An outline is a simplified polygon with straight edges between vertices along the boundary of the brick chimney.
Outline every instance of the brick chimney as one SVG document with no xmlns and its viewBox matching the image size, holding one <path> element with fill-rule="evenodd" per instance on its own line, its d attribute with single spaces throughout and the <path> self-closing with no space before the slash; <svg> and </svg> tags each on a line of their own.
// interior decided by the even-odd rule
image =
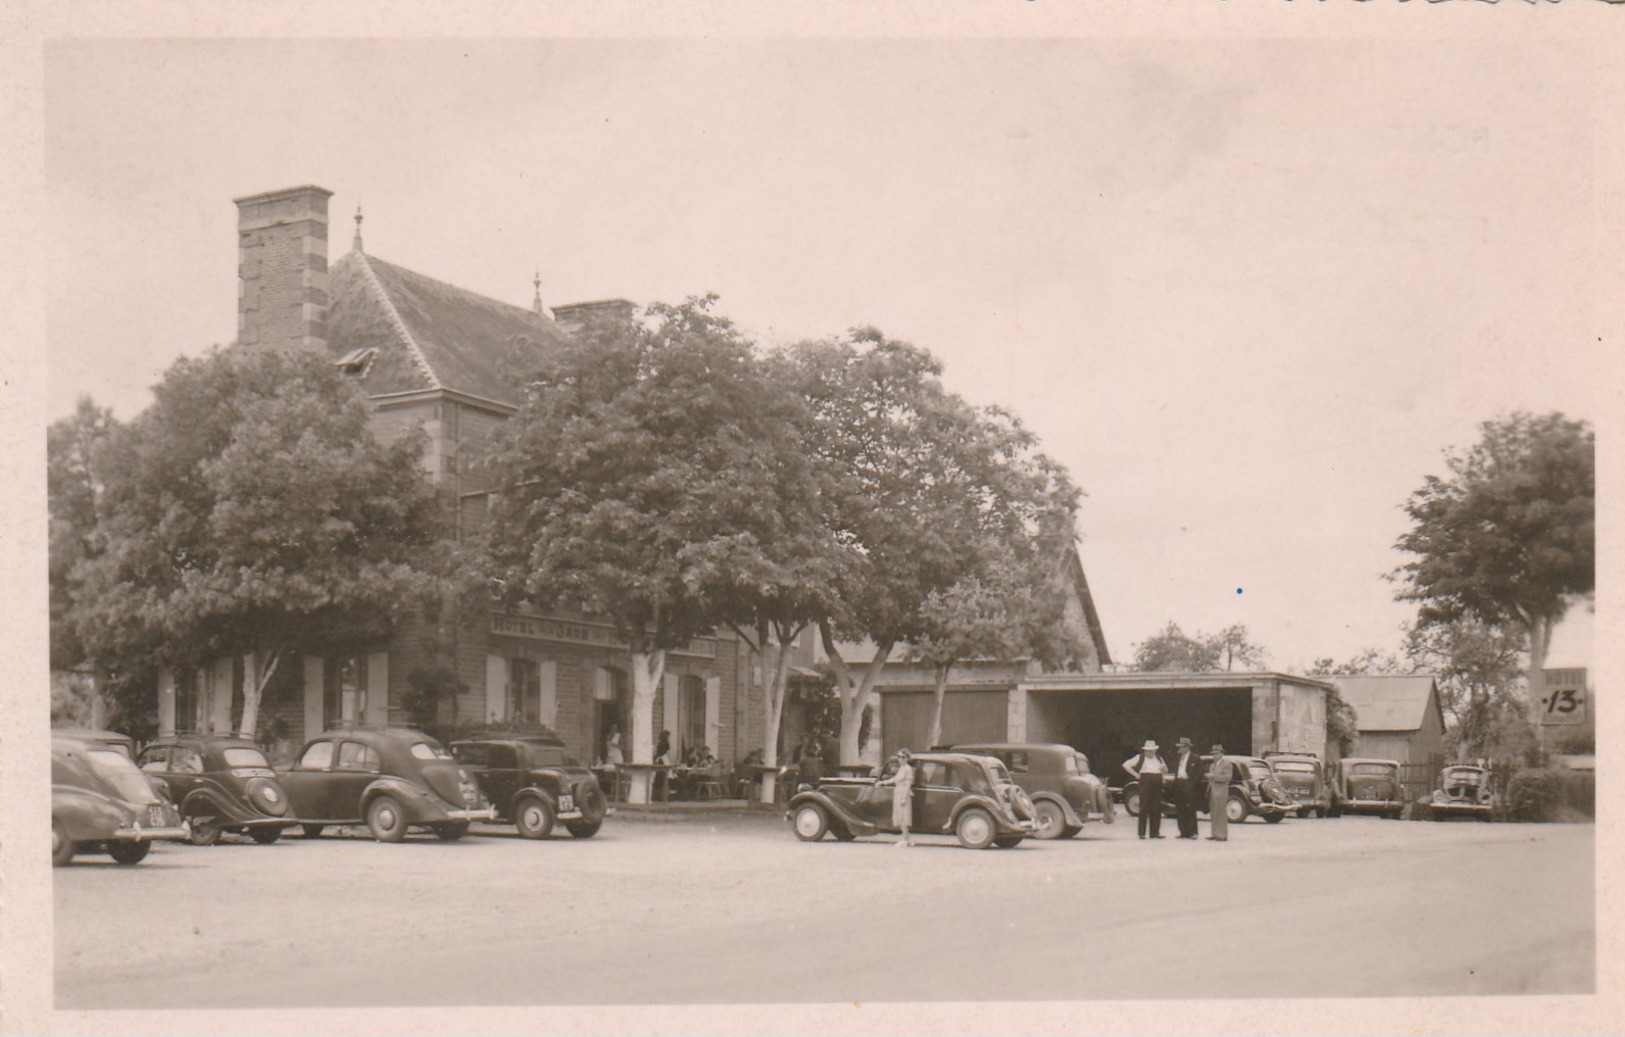
<svg viewBox="0 0 1625 1037">
<path fill-rule="evenodd" d="M 245 345 L 299 345 L 325 353 L 328 294 L 327 242 L 329 189 L 308 185 L 235 199 L 239 212 L 239 342 Z"/>
<path fill-rule="evenodd" d="M 637 306 L 628 300 L 617 298 L 612 299 L 570 304 L 552 308 L 555 321 L 564 331 L 573 334 L 578 332 L 588 324 L 603 321 L 627 323 L 636 319 Z"/>
</svg>

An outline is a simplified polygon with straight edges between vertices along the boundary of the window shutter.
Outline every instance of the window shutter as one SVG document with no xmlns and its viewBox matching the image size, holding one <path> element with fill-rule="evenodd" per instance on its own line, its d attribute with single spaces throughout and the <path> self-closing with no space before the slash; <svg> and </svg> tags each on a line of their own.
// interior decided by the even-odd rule
<svg viewBox="0 0 1625 1037">
<path fill-rule="evenodd" d="M 314 737 L 324 729 L 324 679 L 325 671 L 324 660 L 318 656 L 306 655 L 304 659 L 304 738 Z"/>
<path fill-rule="evenodd" d="M 557 664 L 553 661 L 546 661 L 539 664 L 540 705 L 540 722 L 550 728 L 556 728 L 557 712 Z"/>
<path fill-rule="evenodd" d="M 673 758 L 679 761 L 687 748 L 683 743 L 683 729 L 680 722 L 681 706 L 681 696 L 679 692 L 679 677 L 668 673 L 663 675 L 662 690 L 663 716 L 663 728 L 671 733 Z"/>
<path fill-rule="evenodd" d="M 367 693 L 364 720 L 367 725 L 386 726 L 389 721 L 389 654 L 386 652 L 367 655 L 366 680 L 366 689 Z"/>
<path fill-rule="evenodd" d="M 233 657 L 215 659 L 210 666 L 208 679 L 211 711 L 208 726 L 212 732 L 226 734 L 231 732 L 231 715 L 235 666 Z"/>
<path fill-rule="evenodd" d="M 720 717 L 721 683 L 720 677 L 712 676 L 705 679 L 705 723 L 706 743 L 720 759 L 723 755 L 720 740 Z"/>
<path fill-rule="evenodd" d="M 489 654 L 486 659 L 485 678 L 485 719 L 489 722 L 507 719 L 509 696 L 508 692 L 509 672 L 509 662 L 504 656 Z"/>
</svg>

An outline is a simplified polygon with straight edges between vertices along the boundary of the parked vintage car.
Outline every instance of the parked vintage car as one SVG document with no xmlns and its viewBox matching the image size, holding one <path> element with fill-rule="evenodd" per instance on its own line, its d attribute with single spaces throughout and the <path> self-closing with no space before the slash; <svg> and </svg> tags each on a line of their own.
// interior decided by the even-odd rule
<svg viewBox="0 0 1625 1037">
<path fill-rule="evenodd" d="M 452 744 L 452 755 L 474 775 L 477 783 L 494 808 L 497 820 L 515 824 L 520 835 L 533 840 L 548 837 L 556 822 L 562 822 L 572 836 L 588 839 L 597 833 L 610 809 L 594 774 L 568 755 L 564 744 L 552 732 L 540 729 L 532 732 L 497 730 L 477 732 Z"/>
<path fill-rule="evenodd" d="M 1430 805 L 1433 820 L 1442 820 L 1448 816 L 1467 816 L 1490 822 L 1494 811 L 1495 799 L 1490 782 L 1491 774 L 1487 769 L 1468 765 L 1454 765 L 1443 768 L 1439 781 L 1440 787 L 1432 793 Z"/>
<path fill-rule="evenodd" d="M 1110 794 L 1104 782 L 1088 771 L 1087 757 L 1070 745 L 1045 743 L 978 743 L 953 746 L 951 751 L 991 756 L 1003 762 L 1016 784 L 1026 791 L 1033 802 L 1037 825 L 1035 836 L 1042 839 L 1061 839 L 1075 837 L 1093 816 L 1111 823 L 1115 815 Z"/>
<path fill-rule="evenodd" d="M 1013 847 L 1037 830 L 1032 800 L 1013 780 L 1002 762 L 992 757 L 953 752 L 933 752 L 914 755 L 913 833 L 955 835 L 965 848 Z M 824 779 L 817 788 L 803 788 L 791 798 L 786 816 L 798 837 L 804 841 L 819 841 L 827 831 L 843 842 L 862 836 L 900 831 L 892 823 L 892 786 L 878 783 L 896 770 L 889 766 L 879 778 L 842 777 Z"/>
<path fill-rule="evenodd" d="M 163 800 L 128 755 L 101 742 L 54 735 L 52 742 L 52 862 L 56 867 L 69 864 L 76 853 L 105 851 L 119 864 L 134 865 L 146 857 L 154 840 L 188 840 L 190 831 L 172 803 Z"/>
<path fill-rule="evenodd" d="M 1401 766 L 1399 761 L 1367 758 L 1345 758 L 1339 762 L 1337 781 L 1338 805 L 1333 808 L 1340 812 L 1372 814 L 1394 819 L 1399 818 L 1407 801 L 1401 777 Z"/>
<path fill-rule="evenodd" d="M 1325 768 L 1318 756 L 1310 753 L 1274 752 L 1266 751 L 1263 756 L 1270 764 L 1277 779 L 1299 808 L 1299 817 L 1330 817 L 1333 805 L 1332 784 L 1328 779 Z"/>
<path fill-rule="evenodd" d="M 213 845 L 223 833 L 245 834 L 261 845 L 275 843 L 285 829 L 298 823 L 289 813 L 288 798 L 262 750 L 252 740 L 219 735 L 183 734 L 160 737 L 142 750 L 137 761 L 142 771 L 161 785 L 189 823 L 193 845 Z"/>
<path fill-rule="evenodd" d="M 435 739 L 415 729 L 387 727 L 352 727 L 326 731 L 306 743 L 293 766 L 279 775 L 294 815 L 301 820 L 305 837 L 318 837 L 327 825 L 366 824 L 375 839 L 385 842 L 400 842 L 412 826 L 427 828 L 446 842 L 465 836 L 471 821 L 493 819 L 496 813 L 484 799 L 472 774 Z"/>
</svg>

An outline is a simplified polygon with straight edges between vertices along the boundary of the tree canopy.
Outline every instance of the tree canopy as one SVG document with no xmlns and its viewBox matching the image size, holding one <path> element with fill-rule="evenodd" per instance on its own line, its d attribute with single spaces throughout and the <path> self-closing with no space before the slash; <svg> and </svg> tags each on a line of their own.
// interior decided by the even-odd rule
<svg viewBox="0 0 1625 1037">
<path fill-rule="evenodd" d="M 365 401 L 325 358 L 303 350 L 235 347 L 176 362 L 164 376 L 149 410 L 108 436 L 95 453 L 102 494 L 85 556 L 63 578 L 62 592 L 71 603 L 64 632 L 98 668 L 182 666 L 225 655 L 258 653 L 264 666 L 246 697 L 242 730 L 253 734 L 255 697 L 284 651 L 314 651 L 386 634 L 394 618 L 437 587 L 436 573 L 425 568 L 448 553 L 430 549 L 443 534 L 445 510 L 420 468 L 421 440 L 414 435 L 383 445 L 370 434 Z"/>
<path fill-rule="evenodd" d="M 1447 477 L 1429 475 L 1404 505 L 1413 526 L 1395 545 L 1415 558 L 1392 573 L 1403 585 L 1396 597 L 1418 603 L 1418 624 L 1424 627 L 1470 619 L 1495 626 L 1514 625 L 1528 637 L 1530 694 L 1537 694 L 1551 631 L 1574 601 L 1595 591 L 1595 442 L 1590 424 L 1554 412 L 1542 416 L 1520 413 L 1481 424 L 1481 440 L 1467 451 L 1446 451 Z"/>
<path fill-rule="evenodd" d="M 1235 624 L 1215 634 L 1187 634 L 1171 619 L 1165 628 L 1136 646 L 1135 669 L 1140 671 L 1187 672 L 1207 672 L 1233 669 L 1237 663 L 1249 668 L 1260 668 L 1267 663 L 1267 652 L 1253 641 L 1245 625 Z"/>
<path fill-rule="evenodd" d="M 979 581 L 982 591 L 997 581 L 998 566 L 1028 554 L 1050 552 L 1051 565 L 1073 541 L 1073 516 L 1081 494 L 1062 468 L 1038 450 L 1034 436 L 1007 410 L 974 407 L 942 385 L 940 364 L 927 351 L 864 326 L 838 338 L 800 343 L 784 356 L 812 418 L 805 445 L 829 480 L 830 522 L 848 557 L 840 572 L 839 605 L 820 624 L 820 633 L 836 673 L 842 708 L 840 755 L 847 763 L 858 759 L 858 732 L 878 674 L 895 646 L 906 643 L 945 642 L 945 597 L 964 581 Z M 870 640 L 876 648 L 860 676 L 846 667 L 838 641 Z"/>
</svg>

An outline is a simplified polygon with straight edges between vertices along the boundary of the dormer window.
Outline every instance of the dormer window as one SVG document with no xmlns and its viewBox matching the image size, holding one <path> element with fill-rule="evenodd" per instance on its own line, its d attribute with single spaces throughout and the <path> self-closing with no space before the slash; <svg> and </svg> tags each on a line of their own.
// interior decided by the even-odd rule
<svg viewBox="0 0 1625 1037">
<path fill-rule="evenodd" d="M 376 347 L 352 350 L 334 362 L 335 366 L 343 373 L 347 375 L 363 375 L 370 361 L 376 356 L 378 351 Z"/>
</svg>

